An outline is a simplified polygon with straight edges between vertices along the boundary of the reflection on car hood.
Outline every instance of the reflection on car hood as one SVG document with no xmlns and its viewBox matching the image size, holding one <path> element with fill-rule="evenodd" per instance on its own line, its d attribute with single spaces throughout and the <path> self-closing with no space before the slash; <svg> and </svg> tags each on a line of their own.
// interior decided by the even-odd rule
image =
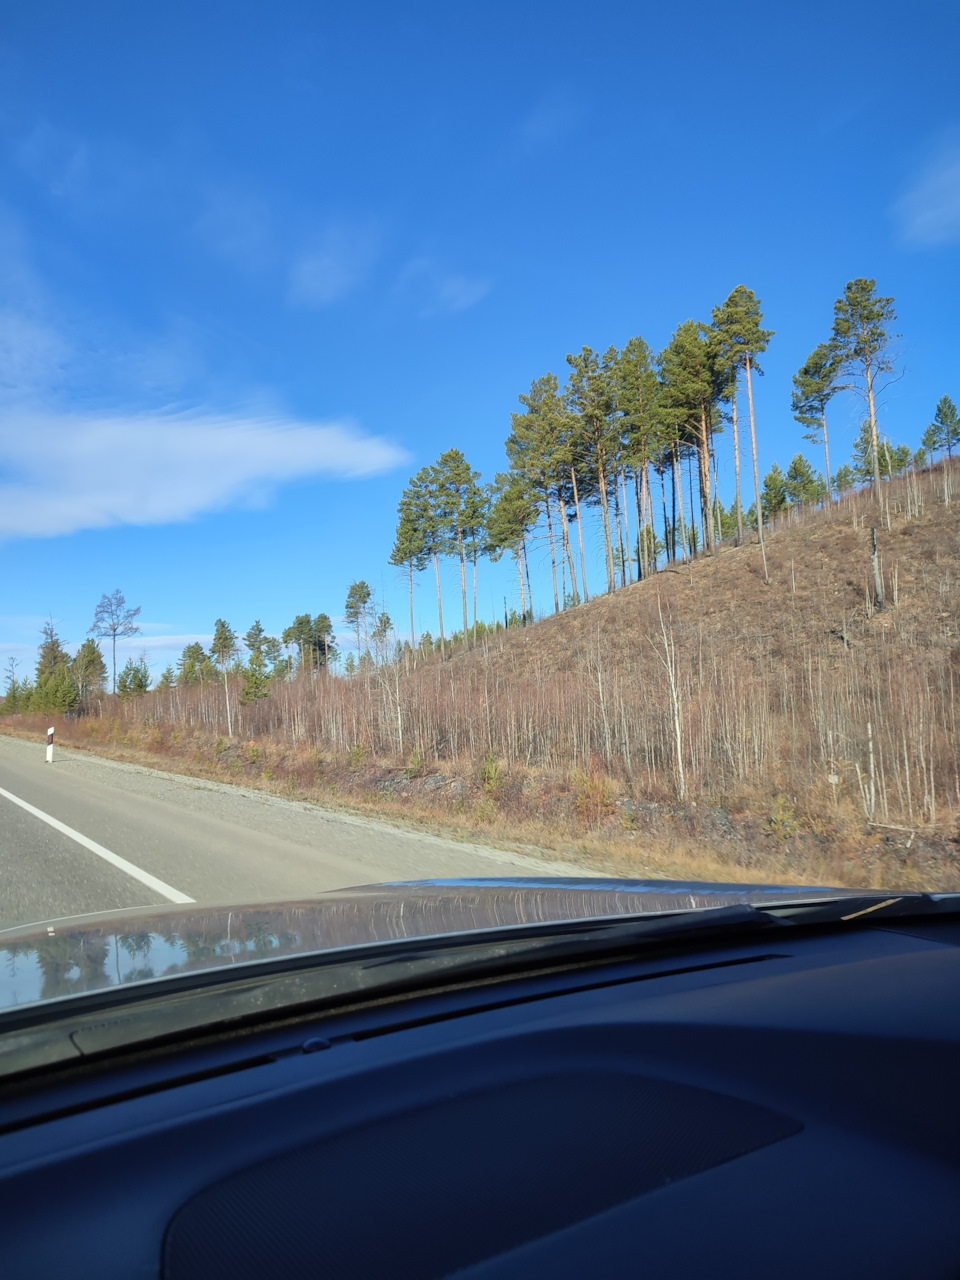
<svg viewBox="0 0 960 1280">
<path fill-rule="evenodd" d="M 0 1009 L 126 984 L 224 967 L 253 960 L 282 957 L 400 939 L 540 923 L 719 907 L 734 904 L 764 904 L 846 896 L 851 890 L 773 885 L 710 884 L 701 882 L 559 878 L 553 879 L 441 880 L 372 885 L 330 892 L 309 900 L 246 907 L 174 909 L 155 912 L 128 912 L 33 925 L 0 933 Z"/>
</svg>

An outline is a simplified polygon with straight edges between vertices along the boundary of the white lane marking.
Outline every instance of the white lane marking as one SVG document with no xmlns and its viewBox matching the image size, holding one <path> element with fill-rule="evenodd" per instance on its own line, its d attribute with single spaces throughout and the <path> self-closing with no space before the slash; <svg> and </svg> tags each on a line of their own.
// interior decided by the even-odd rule
<svg viewBox="0 0 960 1280">
<path fill-rule="evenodd" d="M 195 900 L 172 887 L 63 823 L 0 787 L 0 795 L 90 851 L 123 872 L 168 900 L 180 904 L 192 904 Z"/>
</svg>

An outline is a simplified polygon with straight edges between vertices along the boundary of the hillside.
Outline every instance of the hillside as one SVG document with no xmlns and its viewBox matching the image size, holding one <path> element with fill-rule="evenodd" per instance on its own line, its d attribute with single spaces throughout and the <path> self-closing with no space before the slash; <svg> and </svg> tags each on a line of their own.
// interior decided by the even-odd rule
<svg viewBox="0 0 960 1280">
<path fill-rule="evenodd" d="M 239 709 L 237 740 L 223 739 L 223 687 L 175 688 L 122 703 L 108 700 L 103 717 L 63 724 L 69 740 L 149 753 L 166 764 L 299 790 L 300 794 L 439 822 L 494 838 L 578 852 L 589 862 L 627 872 L 821 880 L 899 885 L 960 886 L 956 815 L 960 804 L 955 718 L 960 659 L 960 505 L 952 499 L 960 470 L 954 465 L 906 475 L 888 485 L 881 511 L 868 493 L 851 494 L 824 510 L 798 510 L 766 533 L 767 583 L 755 538 L 521 629 L 511 629 L 411 670 L 388 664 L 360 677 L 305 677 L 277 685 L 265 700 Z M 880 607 L 871 556 L 875 528 L 884 601 Z"/>
</svg>

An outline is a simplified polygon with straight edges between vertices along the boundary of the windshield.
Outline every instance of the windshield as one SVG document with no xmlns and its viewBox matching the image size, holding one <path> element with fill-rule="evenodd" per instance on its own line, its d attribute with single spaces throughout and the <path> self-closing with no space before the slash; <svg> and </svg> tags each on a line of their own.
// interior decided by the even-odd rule
<svg viewBox="0 0 960 1280">
<path fill-rule="evenodd" d="M 960 169 L 952 56 L 959 18 L 938 13 L 938 36 L 889 4 L 835 6 L 808 25 L 830 39 L 800 39 L 788 12 L 745 30 L 702 0 L 680 12 L 614 2 L 589 16 L 568 2 L 333 9 L 285 0 L 269 9 L 166 4 L 161 15 L 100 3 L 73 15 L 40 0 L 6 19 L 0 82 L 0 526 L 3 604 L 0 617 L 0 962 L 3 1003 L 17 1004 L 339 947 L 550 922 L 958 889 L 956 707 L 960 660 L 960 417 L 950 268 L 960 241 Z M 884 94 L 849 78 L 854 62 Z"/>
</svg>

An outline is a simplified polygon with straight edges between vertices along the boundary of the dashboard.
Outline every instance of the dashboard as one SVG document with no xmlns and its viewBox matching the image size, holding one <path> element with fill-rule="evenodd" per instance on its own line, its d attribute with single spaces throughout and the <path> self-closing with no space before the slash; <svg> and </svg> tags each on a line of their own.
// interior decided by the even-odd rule
<svg viewBox="0 0 960 1280">
<path fill-rule="evenodd" d="M 65 1070 L 37 1071 L 0 1089 L 0 1254 L 4 1275 L 232 1280 L 276 1275 L 438 1277 L 769 1275 L 960 1276 L 960 926 L 950 919 L 842 930 L 813 928 L 684 948 L 667 945 L 608 963 L 557 966 L 271 1021 L 268 1025 L 118 1054 Z"/>
</svg>

